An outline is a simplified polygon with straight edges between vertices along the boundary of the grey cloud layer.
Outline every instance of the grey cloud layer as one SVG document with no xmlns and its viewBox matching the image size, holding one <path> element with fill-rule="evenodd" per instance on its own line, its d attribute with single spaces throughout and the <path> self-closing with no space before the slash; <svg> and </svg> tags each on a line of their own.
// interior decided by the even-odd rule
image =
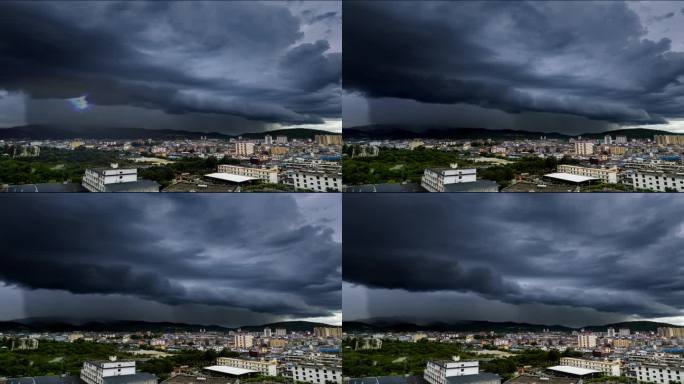
<svg viewBox="0 0 684 384">
<path fill-rule="evenodd" d="M 208 305 L 242 309 L 274 315 L 296 317 L 327 316 L 341 309 L 341 245 L 334 237 L 335 226 L 341 212 L 339 198 L 333 196 L 315 203 L 336 207 L 328 218 L 333 224 L 310 218 L 293 196 L 243 196 L 229 199 L 224 196 L 189 196 L 155 197 L 144 196 L 78 197 L 54 195 L 39 199 L 16 196 L 2 198 L 3 220 L 0 229 L 2 242 L 0 281 L 28 289 L 64 290 L 76 294 L 111 294 L 126 295 L 170 305 Z"/>
<path fill-rule="evenodd" d="M 324 22 L 328 17 L 321 4 L 312 3 L 306 17 L 292 12 L 285 3 L 264 2 L 2 2 L 0 9 L 0 89 L 25 92 L 34 98 L 67 98 L 87 94 L 90 101 L 99 105 L 124 105 L 162 110 L 172 114 L 211 113 L 237 116 L 252 120 L 285 124 L 322 123 L 324 118 L 340 116 L 341 59 L 339 52 L 331 51 L 325 35 L 315 36 L 315 43 L 304 42 L 303 24 Z"/>
<path fill-rule="evenodd" d="M 653 124 L 666 122 L 668 118 L 684 117 L 684 53 L 673 51 L 671 39 L 650 40 L 639 16 L 622 1 L 575 2 L 390 2 L 354 1 L 344 3 L 344 90 L 361 92 L 371 98 L 397 98 L 444 104 L 465 103 L 512 113 L 547 112 L 573 115 L 620 124 Z"/>
<path fill-rule="evenodd" d="M 345 231 L 343 258 L 344 281 L 372 288 L 398 289 L 414 292 L 470 292 L 484 298 L 512 304 L 540 304 L 590 308 L 600 311 L 640 317 L 676 316 L 680 314 L 684 299 L 684 287 L 679 278 L 679 263 L 684 257 L 684 204 L 669 196 L 611 196 L 563 195 L 491 197 L 476 195 L 445 196 L 435 199 L 419 196 L 344 196 L 344 221 Z M 633 207 L 649 207 L 637 211 Z"/>
</svg>

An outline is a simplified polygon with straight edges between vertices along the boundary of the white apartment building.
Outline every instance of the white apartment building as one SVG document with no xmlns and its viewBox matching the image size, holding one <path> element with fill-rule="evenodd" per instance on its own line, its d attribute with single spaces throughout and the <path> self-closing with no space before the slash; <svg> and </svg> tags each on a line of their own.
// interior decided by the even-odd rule
<svg viewBox="0 0 684 384">
<path fill-rule="evenodd" d="M 254 344 L 254 339 L 252 335 L 244 334 L 237 334 L 235 335 L 234 336 L 234 344 L 236 348 L 244 349 L 248 349 L 252 347 Z"/>
<path fill-rule="evenodd" d="M 255 144 L 250 142 L 235 142 L 235 154 L 238 156 L 247 156 L 252 155 L 254 154 L 254 150 Z"/>
<path fill-rule="evenodd" d="M 107 185 L 120 183 L 135 182 L 137 181 L 137 168 L 118 168 L 118 164 L 111 164 L 111 168 L 100 168 L 86 169 L 82 182 L 82 186 L 90 192 L 105 192 Z"/>
<path fill-rule="evenodd" d="M 566 357 L 562 357 L 560 360 L 560 365 L 574 367 L 579 368 L 590 369 L 600 371 L 607 375 L 612 376 L 621 376 L 621 366 L 620 361 L 594 360 Z"/>
<path fill-rule="evenodd" d="M 268 338 L 272 337 L 273 333 L 272 329 L 268 327 L 265 327 L 263 331 L 263 337 Z"/>
<path fill-rule="evenodd" d="M 104 384 L 104 377 L 109 377 L 127 375 L 132 375 L 136 373 L 136 365 L 135 361 L 118 361 L 115 359 L 110 359 L 110 361 L 85 361 L 80 373 L 80 379 L 89 384 Z"/>
<path fill-rule="evenodd" d="M 87 384 L 157 384 L 157 379 L 155 375 L 147 373 L 136 373 L 135 361 L 117 361 L 116 357 L 112 357 L 107 361 L 85 361 L 80 373 L 80 379 Z"/>
<path fill-rule="evenodd" d="M 578 344 L 578 348 L 584 348 L 586 349 L 591 348 L 595 348 L 597 344 L 597 336 L 592 334 L 579 334 L 577 344 Z"/>
<path fill-rule="evenodd" d="M 585 141 L 578 141 L 576 142 L 575 143 L 575 153 L 578 155 L 588 156 L 593 154 L 594 152 L 594 143 Z"/>
<path fill-rule="evenodd" d="M 272 145 L 273 143 L 273 137 L 270 135 L 266 135 L 264 139 L 264 144 L 267 145 Z"/>
<path fill-rule="evenodd" d="M 475 375 L 479 374 L 479 361 L 475 360 L 462 360 L 455 358 L 452 360 L 428 361 L 424 373 L 424 379 L 431 384 L 448 384 L 448 378 L 455 376 Z"/>
<path fill-rule="evenodd" d="M 342 173 L 328 173 L 316 171 L 298 171 L 293 174 L 293 182 L 295 190 L 302 189 L 311 190 L 315 192 L 342 192 Z"/>
<path fill-rule="evenodd" d="M 641 189 L 662 192 L 671 191 L 684 192 L 684 173 L 674 172 L 653 171 L 647 170 L 638 170 L 634 171 L 633 184 L 634 189 Z"/>
<path fill-rule="evenodd" d="M 476 169 L 459 169 L 456 164 L 452 164 L 450 168 L 441 168 L 425 169 L 421 181 L 421 186 L 430 192 L 445 192 L 446 190 L 445 185 L 459 183 L 477 182 L 476 175 Z"/>
<path fill-rule="evenodd" d="M 314 327 L 314 334 L 316 337 L 323 338 L 334 337 L 341 338 L 342 336 L 342 328 L 340 327 Z"/>
<path fill-rule="evenodd" d="M 661 384 L 667 384 L 677 382 L 681 383 L 684 379 L 684 367 L 662 364 L 645 364 L 637 366 L 636 370 L 636 374 L 638 382 L 647 382 Z"/>
<path fill-rule="evenodd" d="M 607 183 L 612 183 L 614 184 L 618 182 L 618 170 L 616 167 L 610 168 L 584 167 L 575 165 L 562 164 L 564 165 L 558 165 L 558 172 L 562 172 L 571 174 L 596 178 L 601 180 Z"/>
<path fill-rule="evenodd" d="M 276 336 L 279 337 L 283 337 L 287 335 L 287 329 L 283 328 L 276 328 L 275 333 Z"/>
<path fill-rule="evenodd" d="M 258 360 L 250 360 L 234 358 L 224 357 L 219 357 L 217 360 L 217 365 L 251 370 L 256 371 L 263 375 L 268 376 L 277 376 L 277 362 L 275 359 L 266 361 Z"/>
<path fill-rule="evenodd" d="M 288 142 L 288 137 L 286 136 L 277 136 L 276 139 L 276 143 L 279 144 L 287 144 Z"/>
<path fill-rule="evenodd" d="M 327 384 L 331 383 L 338 384 L 342 384 L 342 371 L 341 366 L 330 366 L 319 364 L 301 364 L 293 366 L 292 374 L 295 382 L 304 382 L 314 384 Z"/>
<path fill-rule="evenodd" d="M 243 176 L 252 177 L 274 184 L 278 184 L 278 170 L 276 167 L 272 168 L 258 168 L 246 167 L 234 165 L 229 165 L 226 164 L 222 165 L 218 165 L 217 170 L 220 173 L 226 173 Z"/>
<path fill-rule="evenodd" d="M 620 328 L 619 331 L 619 336 L 624 337 L 630 336 L 631 331 L 630 330 L 629 328 Z"/>
</svg>

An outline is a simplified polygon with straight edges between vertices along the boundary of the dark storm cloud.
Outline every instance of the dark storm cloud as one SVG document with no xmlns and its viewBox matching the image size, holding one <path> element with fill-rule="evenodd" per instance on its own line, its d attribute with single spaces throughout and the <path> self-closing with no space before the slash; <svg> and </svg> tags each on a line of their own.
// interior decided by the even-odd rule
<svg viewBox="0 0 684 384">
<path fill-rule="evenodd" d="M 673 197 L 663 196 L 516 195 L 503 197 L 472 194 L 433 199 L 421 196 L 344 196 L 345 243 L 343 253 L 344 281 L 374 289 L 404 290 L 411 292 L 457 292 L 474 294 L 479 297 L 515 305 L 543 305 L 585 308 L 627 316 L 648 317 L 674 316 L 680 314 L 684 298 L 684 285 L 679 277 L 678 262 L 684 258 L 684 205 Z M 646 206 L 649 210 L 634 210 Z"/>
<path fill-rule="evenodd" d="M 590 2 L 579 4 L 575 2 L 393 2 L 353 1 L 343 3 L 345 25 L 343 30 L 345 91 L 359 92 L 369 98 L 398 98 L 433 104 L 469 104 L 515 114 L 536 112 L 566 114 L 623 125 L 665 123 L 669 118 L 684 117 L 684 85 L 681 77 L 684 73 L 684 53 L 673 51 L 671 39 L 649 40 L 640 17 L 623 2 Z M 426 112 L 425 124 L 431 123 Z"/>
<path fill-rule="evenodd" d="M 323 123 L 324 118 L 339 117 L 341 62 L 339 53 L 330 51 L 328 42 L 322 39 L 303 55 L 305 34 L 301 29 L 303 21 L 283 3 L 265 2 L 94 2 L 90 3 L 38 2 L 2 2 L 0 9 L 0 89 L 25 92 L 33 98 L 48 99 L 76 97 L 86 94 L 89 101 L 98 105 L 123 105 L 161 110 L 173 114 L 203 113 L 231 115 L 257 121 L 284 124 Z M 277 63 L 293 56 L 302 56 L 300 66 L 278 67 Z M 317 94 L 317 98 L 301 99 L 310 93 Z M 312 17 L 322 16 L 314 12 Z"/>
<path fill-rule="evenodd" d="M 224 196 L 155 196 L 77 197 L 55 195 L 39 199 L 12 196 L 2 198 L 3 220 L 0 229 L 2 240 L 0 282 L 28 289 L 60 290 L 78 294 L 124 295 L 169 305 L 205 305 L 248 310 L 272 315 L 305 317 L 330 315 L 341 308 L 341 245 L 334 237 L 334 228 L 318 219 L 312 219 L 307 211 L 301 208 L 300 199 L 289 196 L 243 196 L 229 199 Z M 339 198 L 332 197 L 316 203 L 339 208 Z M 340 219 L 333 209 L 333 222 Z"/>
</svg>

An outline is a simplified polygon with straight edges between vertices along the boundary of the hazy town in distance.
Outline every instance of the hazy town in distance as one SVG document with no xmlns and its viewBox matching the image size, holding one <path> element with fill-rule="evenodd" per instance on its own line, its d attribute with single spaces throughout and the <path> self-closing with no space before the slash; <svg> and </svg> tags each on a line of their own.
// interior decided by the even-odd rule
<svg viewBox="0 0 684 384">
<path fill-rule="evenodd" d="M 240 194 L 228 198 L 221 194 L 153 194 L 104 196 L 100 194 L 47 194 L 39 199 L 25 194 L 3 194 L 0 201 L 4 219 L 0 231 L 8 236 L 3 242 L 0 277 L 0 384 L 203 384 L 278 383 L 341 384 L 341 203 L 336 195 L 270 194 Z M 45 234 L 42 242 L 25 241 L 36 232 Z M 95 222 L 73 218 L 93 215 L 100 218 Z M 273 210 L 283 214 L 270 218 Z M 71 232 L 57 230 L 70 226 Z"/>
<path fill-rule="evenodd" d="M 354 1 L 344 3 L 343 107 L 343 191 L 357 192 L 684 192 L 684 82 L 684 14 L 680 1 L 640 1 L 558 2 L 515 1 L 442 2 L 438 1 L 392 2 Z"/>
<path fill-rule="evenodd" d="M 680 383 L 684 373 L 684 324 L 679 278 L 666 272 L 681 260 L 683 204 L 672 194 L 508 194 L 504 196 L 488 194 L 442 195 L 439 199 L 423 194 L 360 195 L 344 194 L 345 241 L 343 251 L 343 376 L 354 384 L 469 384 Z M 654 215 L 643 215 L 629 207 L 648 205 Z"/>
<path fill-rule="evenodd" d="M 0 13 L 6 16 L 0 28 L 0 52 L 7 70 L 0 76 L 0 192 L 341 192 L 341 2 L 322 1 L 208 2 L 84 2 L 74 6 L 70 2 L 55 1 L 47 3 L 11 2 L 0 3 Z"/>
</svg>

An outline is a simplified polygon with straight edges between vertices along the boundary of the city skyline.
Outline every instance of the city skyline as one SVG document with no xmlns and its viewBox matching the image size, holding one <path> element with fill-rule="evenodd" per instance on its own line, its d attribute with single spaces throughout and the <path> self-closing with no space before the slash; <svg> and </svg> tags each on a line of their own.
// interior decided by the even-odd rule
<svg viewBox="0 0 684 384">
<path fill-rule="evenodd" d="M 516 194 L 511 195 L 467 194 L 431 196 L 411 194 L 362 195 L 344 195 L 343 310 L 345 321 L 379 318 L 395 318 L 424 324 L 464 320 L 507 321 L 579 327 L 637 320 L 660 321 L 683 325 L 681 287 L 672 263 L 681 258 L 683 228 L 680 218 L 684 208 L 673 196 L 638 195 Z M 634 207 L 648 207 L 648 211 L 636 211 Z"/>
<path fill-rule="evenodd" d="M 681 82 L 684 72 L 683 5 L 678 2 L 646 2 L 614 1 L 582 2 L 386 2 L 357 1 L 344 3 L 344 66 L 343 123 L 345 128 L 373 124 L 403 124 L 409 127 L 443 126 L 522 130 L 571 134 L 606 131 L 623 127 L 640 127 L 684 132 L 684 113 Z"/>
<path fill-rule="evenodd" d="M 53 194 L 38 199 L 23 195 L 3 196 L 3 219 L 0 230 L 5 250 L 0 258 L 3 267 L 0 273 L 0 302 L 4 303 L 0 321 L 24 318 L 47 317 L 89 320 L 141 320 L 231 326 L 258 325 L 278 321 L 302 320 L 341 324 L 341 203 L 339 197 L 328 195 L 238 195 L 228 198 L 224 195 L 93 195 L 81 196 Z"/>
<path fill-rule="evenodd" d="M 0 61 L 6 69 L 0 76 L 0 128 L 32 124 L 87 127 L 118 127 L 159 128 L 232 134 L 298 127 L 341 132 L 341 4 L 337 2 L 166 2 L 103 2 L 81 3 L 76 7 L 67 2 L 56 1 L 47 3 L 19 2 L 3 2 L 0 6 L 3 16 L 0 25 Z"/>
</svg>

